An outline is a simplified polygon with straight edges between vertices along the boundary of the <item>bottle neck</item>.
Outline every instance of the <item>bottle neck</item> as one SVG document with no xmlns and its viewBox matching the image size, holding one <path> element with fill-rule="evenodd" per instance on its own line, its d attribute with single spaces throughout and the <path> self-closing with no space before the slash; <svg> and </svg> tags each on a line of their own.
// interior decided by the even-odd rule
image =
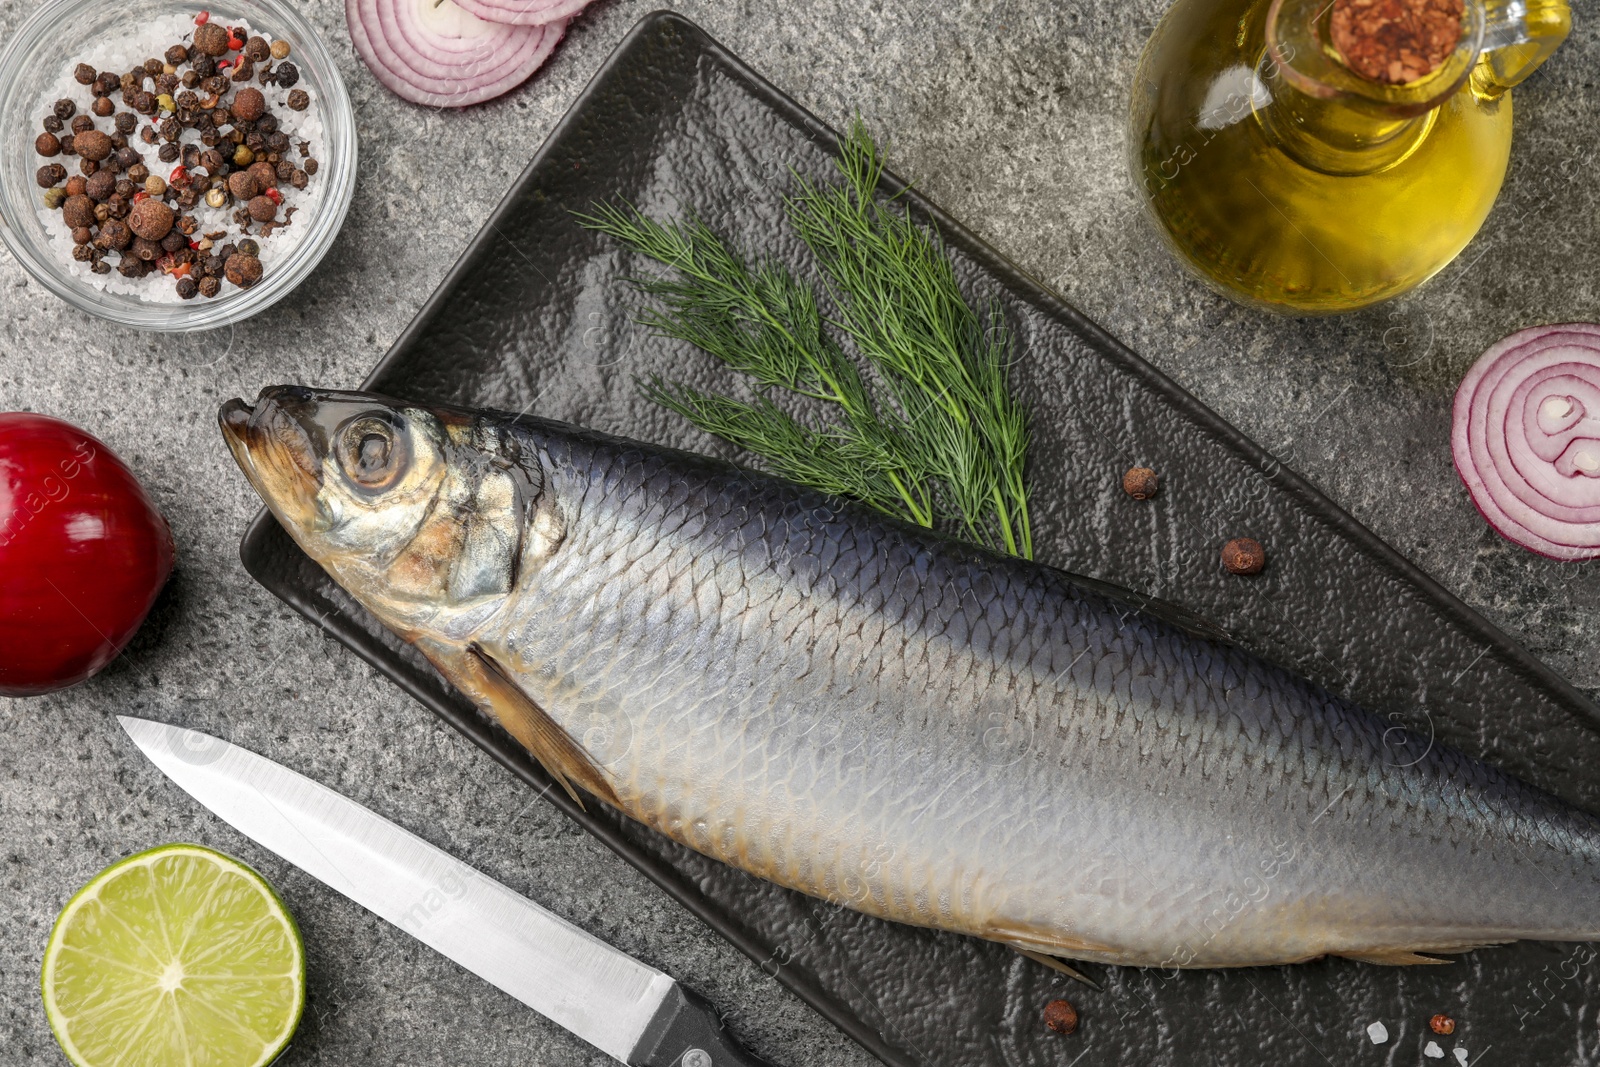
<svg viewBox="0 0 1600 1067">
<path fill-rule="evenodd" d="M 1436 116 L 1436 109 L 1417 114 L 1400 113 L 1345 96 L 1330 98 L 1311 95 L 1281 76 L 1271 55 L 1263 52 L 1258 70 L 1262 83 L 1270 87 L 1270 99 L 1255 107 L 1255 118 L 1267 138 L 1300 164 L 1318 172 L 1338 176 L 1359 176 L 1385 170 L 1403 161 L 1427 138 Z"/>
</svg>

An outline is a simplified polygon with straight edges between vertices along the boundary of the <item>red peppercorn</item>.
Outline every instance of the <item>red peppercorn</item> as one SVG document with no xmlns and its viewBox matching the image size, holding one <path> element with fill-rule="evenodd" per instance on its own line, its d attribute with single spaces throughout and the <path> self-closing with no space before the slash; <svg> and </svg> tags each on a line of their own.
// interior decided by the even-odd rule
<svg viewBox="0 0 1600 1067">
<path fill-rule="evenodd" d="M 1059 998 L 1048 1003 L 1044 1010 L 1044 1020 L 1047 1027 L 1056 1033 L 1071 1034 L 1076 1030 L 1079 1020 L 1077 1011 L 1070 1002 Z"/>
<path fill-rule="evenodd" d="M 143 190 L 135 192 L 133 199 L 133 204 L 138 204 L 149 197 L 149 193 Z"/>
<path fill-rule="evenodd" d="M 231 66 L 233 61 L 230 59 L 224 59 L 217 61 L 216 66 L 219 70 L 227 68 Z"/>
<path fill-rule="evenodd" d="M 275 188 L 268 187 L 264 194 L 276 204 L 281 205 L 283 197 L 281 193 Z"/>
<path fill-rule="evenodd" d="M 174 187 L 183 188 L 187 187 L 192 183 L 186 167 L 180 164 L 173 169 L 168 179 L 168 185 Z"/>
<path fill-rule="evenodd" d="M 1430 1019 L 1430 1029 L 1437 1035 L 1449 1035 L 1453 1033 L 1455 1028 L 1455 1021 L 1446 1014 L 1437 1014 Z"/>
<path fill-rule="evenodd" d="M 203 25 L 210 19 L 210 13 L 206 10 L 201 10 L 196 16 L 194 20 L 196 25 Z"/>
</svg>

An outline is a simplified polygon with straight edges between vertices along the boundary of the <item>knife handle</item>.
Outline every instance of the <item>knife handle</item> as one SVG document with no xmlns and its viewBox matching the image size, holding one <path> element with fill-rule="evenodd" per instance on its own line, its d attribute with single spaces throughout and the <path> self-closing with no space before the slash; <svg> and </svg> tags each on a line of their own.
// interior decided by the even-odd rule
<svg viewBox="0 0 1600 1067">
<path fill-rule="evenodd" d="M 719 1015 L 712 1005 L 696 994 L 675 983 L 644 1031 L 627 1061 L 633 1067 L 769 1067 L 766 1063 L 744 1050 L 723 1026 Z"/>
</svg>

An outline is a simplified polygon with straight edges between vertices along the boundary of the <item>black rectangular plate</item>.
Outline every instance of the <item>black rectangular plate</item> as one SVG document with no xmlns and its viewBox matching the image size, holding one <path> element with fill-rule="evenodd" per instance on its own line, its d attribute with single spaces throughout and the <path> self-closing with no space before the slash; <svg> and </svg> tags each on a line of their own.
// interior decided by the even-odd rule
<svg viewBox="0 0 1600 1067">
<path fill-rule="evenodd" d="M 911 210 L 943 231 L 970 294 L 999 299 L 1020 342 L 1014 382 L 1033 414 L 1035 525 L 1040 560 L 1177 602 L 1219 623 L 1252 648 L 1392 718 L 1395 759 L 1414 759 L 1423 746 L 1446 739 L 1591 808 L 1600 807 L 1598 713 L 1580 694 L 1216 415 L 913 192 Z M 597 805 L 582 813 L 555 789 L 548 798 L 885 1062 L 898 1065 L 1270 1064 L 1276 1066 L 1418 1061 L 1429 1015 L 1447 1009 L 1463 1022 L 1454 1039 L 1488 1063 L 1566 1063 L 1592 1044 L 1592 1018 L 1568 1006 L 1594 1002 L 1599 985 L 1589 949 L 1530 944 L 1477 953 L 1449 967 L 1397 970 L 1339 961 L 1219 973 L 1093 968 L 1106 990 L 1096 995 L 994 944 L 881 922 L 785 891 L 703 858 Z M 683 18 L 660 12 L 641 21 L 573 106 L 456 267 L 365 384 L 395 396 L 538 413 L 645 440 L 715 452 L 720 447 L 641 399 L 634 378 L 654 372 L 724 390 L 736 385 L 698 352 L 650 338 L 631 323 L 634 299 L 623 279 L 643 267 L 574 222 L 569 212 L 602 200 L 629 200 L 658 217 L 692 210 L 741 247 L 805 268 L 780 204 L 794 171 L 821 179 L 830 173 L 837 135 Z M 246 534 L 241 555 L 252 576 L 401 685 L 534 787 L 549 782 L 528 756 L 323 575 L 264 512 Z M 1221 540 L 1247 532 L 1269 546 L 1271 566 L 1254 580 L 1228 576 L 1217 563 Z M 1066 991 L 1081 1007 L 1086 1023 L 1069 1043 L 1042 1028 L 1040 1006 Z M 1165 487 L 1152 503 L 1135 503 L 1119 490 L 1120 472 L 1138 462 L 1162 471 Z M 1363 1032 L 1371 1020 L 1385 1021 L 1391 1041 L 1374 1049 Z M 1260 891 L 1240 871 L 1240 898 Z"/>
</svg>

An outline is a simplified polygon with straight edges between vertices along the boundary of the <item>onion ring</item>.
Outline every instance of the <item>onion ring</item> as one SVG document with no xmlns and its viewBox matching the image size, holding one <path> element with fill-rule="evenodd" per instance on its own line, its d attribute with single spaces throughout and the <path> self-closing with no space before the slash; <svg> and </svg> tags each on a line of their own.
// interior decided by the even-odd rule
<svg viewBox="0 0 1600 1067">
<path fill-rule="evenodd" d="M 1600 324 L 1571 323 L 1530 328 L 1511 335 L 1487 350 L 1464 378 L 1456 394 L 1453 409 L 1452 452 L 1456 468 L 1480 513 L 1500 534 L 1537 553 L 1560 560 L 1579 560 L 1600 557 Z"/>
</svg>

